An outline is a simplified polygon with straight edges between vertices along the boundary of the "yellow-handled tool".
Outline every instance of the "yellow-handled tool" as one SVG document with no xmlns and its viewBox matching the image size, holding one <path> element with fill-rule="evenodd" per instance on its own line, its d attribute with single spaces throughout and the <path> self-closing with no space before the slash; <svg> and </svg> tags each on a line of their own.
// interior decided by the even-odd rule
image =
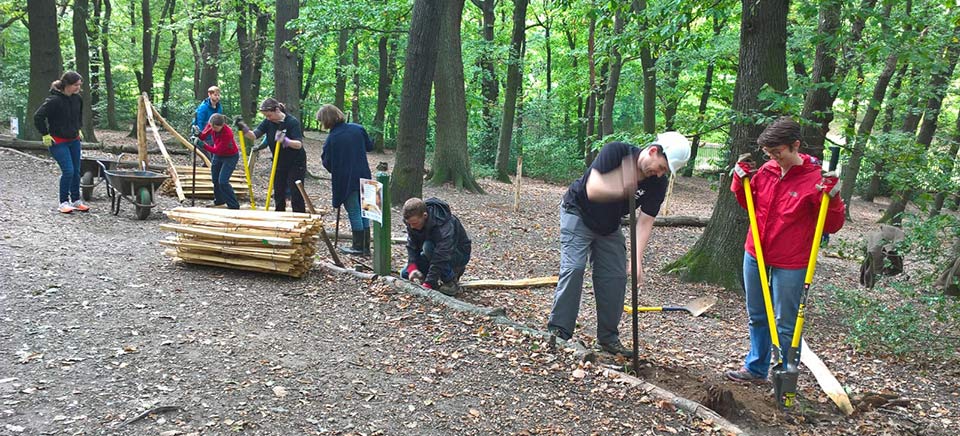
<svg viewBox="0 0 960 436">
<path fill-rule="evenodd" d="M 814 235 L 798 312 L 788 355 L 785 364 L 774 371 L 773 378 L 775 393 L 781 405 L 785 408 L 792 407 L 795 401 L 799 371 L 801 339 L 805 318 L 805 305 L 814 275 L 822 236 L 830 201 L 830 197 L 827 193 L 823 193 L 817 219 Z"/>
<path fill-rule="evenodd" d="M 253 187 L 251 181 L 250 173 L 245 146 L 245 140 L 244 133 L 241 129 L 239 133 L 240 142 L 239 140 L 241 159 L 243 164 L 245 177 L 248 188 L 248 192 L 251 209 L 256 211 L 256 208 Z"/>
<path fill-rule="evenodd" d="M 689 303 L 683 306 L 664 306 L 642 307 L 637 307 L 637 312 L 660 312 L 683 311 L 688 313 L 695 317 L 699 316 L 715 305 L 718 300 L 715 296 L 703 296 L 695 299 Z M 634 313 L 629 305 L 625 305 L 623 310 L 627 313 Z"/>
<path fill-rule="evenodd" d="M 281 144 L 285 136 L 285 130 L 280 130 L 281 136 L 276 140 L 273 160 L 272 167 L 269 179 L 268 187 L 266 195 L 265 206 L 265 210 L 269 210 L 269 205 L 274 185 L 275 175 L 278 163 L 281 146 Z"/>
<path fill-rule="evenodd" d="M 775 355 L 774 358 L 779 366 L 783 361 L 779 339 L 776 327 L 776 320 L 773 308 L 766 267 L 763 256 L 753 197 L 750 185 L 749 178 L 743 177 L 742 182 L 745 192 L 748 213 L 755 250 L 765 307 L 770 333 Z"/>
</svg>

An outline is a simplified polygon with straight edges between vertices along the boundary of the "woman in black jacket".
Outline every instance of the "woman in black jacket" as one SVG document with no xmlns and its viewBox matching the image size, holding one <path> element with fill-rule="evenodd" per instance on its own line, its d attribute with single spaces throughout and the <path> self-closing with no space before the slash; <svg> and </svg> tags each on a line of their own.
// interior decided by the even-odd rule
<svg viewBox="0 0 960 436">
<path fill-rule="evenodd" d="M 43 143 L 48 146 L 51 154 L 59 165 L 62 172 L 59 185 L 59 213 L 70 213 L 75 210 L 85 212 L 89 209 L 80 196 L 80 177 L 82 100 L 79 94 L 82 83 L 81 75 L 73 71 L 68 71 L 51 84 L 50 94 L 35 112 L 34 123 L 42 138 Z"/>
</svg>

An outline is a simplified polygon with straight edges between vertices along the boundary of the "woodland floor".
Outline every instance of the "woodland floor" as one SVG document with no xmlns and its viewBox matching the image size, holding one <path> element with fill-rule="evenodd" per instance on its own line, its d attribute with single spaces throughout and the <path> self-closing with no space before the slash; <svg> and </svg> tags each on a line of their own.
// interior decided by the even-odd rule
<svg viewBox="0 0 960 436">
<path fill-rule="evenodd" d="M 0 435 L 107 434 L 134 435 L 244 434 L 384 434 L 716 434 L 709 424 L 603 376 L 603 367 L 627 363 L 603 354 L 597 365 L 582 365 L 565 353 L 551 353 L 541 340 L 386 286 L 316 269 L 300 280 L 216 268 L 174 264 L 162 255 L 162 210 L 178 206 L 175 198 L 163 197 L 147 221 L 135 221 L 130 203 L 113 217 L 103 185 L 95 189 L 91 213 L 57 214 L 57 165 L 47 156 L 35 159 L 0 150 L 0 398 Z M 659 270 L 695 243 L 703 229 L 656 227 L 645 255 L 641 304 L 683 303 L 701 295 L 716 295 L 720 302 L 702 317 L 653 313 L 640 316 L 640 356 L 651 364 L 640 377 L 689 399 L 705 402 L 708 391 L 729 390 L 734 398 L 724 416 L 752 435 L 952 435 L 960 433 L 960 396 L 956 364 L 906 361 L 858 352 L 844 341 L 845 329 L 833 310 L 832 296 L 817 288 L 810 296 L 806 339 L 856 400 L 875 393 L 895 395 L 901 400 L 875 408 L 862 401 L 853 417 L 842 417 L 806 370 L 800 374 L 800 408 L 787 415 L 776 410 L 770 387 L 744 387 L 725 380 L 721 372 L 738 367 L 748 347 L 742 295 L 711 286 L 683 283 Z M 558 205 L 566 187 L 524 179 L 521 212 L 513 213 L 513 186 L 481 179 L 486 195 L 463 194 L 450 187 L 425 187 L 425 196 L 443 197 L 462 220 L 475 244 L 465 278 L 518 278 L 555 275 L 558 267 Z M 504 308 L 510 318 L 535 329 L 544 329 L 554 291 L 550 288 L 466 291 L 460 298 L 479 305 Z M 708 217 L 717 193 L 706 179 L 679 178 L 670 201 L 670 214 Z M 816 284 L 856 288 L 859 262 L 830 256 L 829 247 L 819 263 Z M 856 246 L 862 234 L 874 228 L 881 204 L 854 202 L 854 218 L 831 241 L 831 246 Z M 329 175 L 319 166 L 320 141 L 307 139 L 310 172 L 323 178 L 306 182 L 308 192 L 334 228 L 329 208 Z M 593 296 L 587 284 L 576 339 L 591 347 L 595 332 Z M 264 152 L 253 174 L 260 204 L 270 171 Z M 102 131 L 101 140 L 111 143 L 133 143 L 119 132 Z M 629 347 L 631 318 L 624 315 L 620 334 Z M 394 244 L 394 268 L 401 268 L 406 251 Z M 160 406 L 177 406 L 128 423 L 144 411 Z M 371 166 L 394 159 L 391 154 L 368 156 Z M 348 236 L 349 225 L 344 212 L 339 229 Z M 402 222 L 394 219 L 394 235 L 403 234 Z"/>
</svg>

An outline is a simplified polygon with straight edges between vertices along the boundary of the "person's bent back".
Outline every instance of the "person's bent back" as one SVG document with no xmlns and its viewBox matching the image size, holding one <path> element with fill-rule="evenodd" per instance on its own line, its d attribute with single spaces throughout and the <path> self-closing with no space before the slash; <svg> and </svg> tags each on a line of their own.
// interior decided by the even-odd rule
<svg viewBox="0 0 960 436">
<path fill-rule="evenodd" d="M 472 247 L 472 243 L 459 219 L 452 213 L 448 204 L 438 198 L 430 198 L 424 201 L 418 198 L 411 198 L 404 204 L 403 213 L 407 234 L 408 266 L 402 271 L 401 276 L 416 281 L 422 281 L 424 287 L 439 290 L 448 295 L 456 295 L 459 291 L 458 281 L 470 259 Z"/>
</svg>

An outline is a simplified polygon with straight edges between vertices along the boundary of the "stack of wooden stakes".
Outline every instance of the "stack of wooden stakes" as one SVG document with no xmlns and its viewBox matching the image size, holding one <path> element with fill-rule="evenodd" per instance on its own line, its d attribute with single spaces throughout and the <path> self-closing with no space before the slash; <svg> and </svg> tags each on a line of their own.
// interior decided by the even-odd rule
<svg viewBox="0 0 960 436">
<path fill-rule="evenodd" d="M 193 170 L 192 166 L 175 166 L 184 194 L 187 198 L 210 199 L 214 198 L 213 186 L 210 169 L 206 167 L 197 166 L 196 171 L 196 196 L 192 198 L 193 186 Z M 239 171 L 235 171 L 231 176 L 230 183 L 237 197 L 247 197 L 249 192 L 242 168 Z M 161 185 L 159 189 L 162 194 L 169 196 L 176 196 L 176 190 L 171 178 Z"/>
<path fill-rule="evenodd" d="M 323 230 L 322 216 L 303 213 L 191 207 L 178 207 L 164 213 L 178 224 L 161 224 L 161 229 L 175 232 L 176 236 L 169 236 L 160 243 L 168 248 L 163 252 L 176 261 L 300 277 L 311 268 L 316 250 L 316 235 Z"/>
</svg>

